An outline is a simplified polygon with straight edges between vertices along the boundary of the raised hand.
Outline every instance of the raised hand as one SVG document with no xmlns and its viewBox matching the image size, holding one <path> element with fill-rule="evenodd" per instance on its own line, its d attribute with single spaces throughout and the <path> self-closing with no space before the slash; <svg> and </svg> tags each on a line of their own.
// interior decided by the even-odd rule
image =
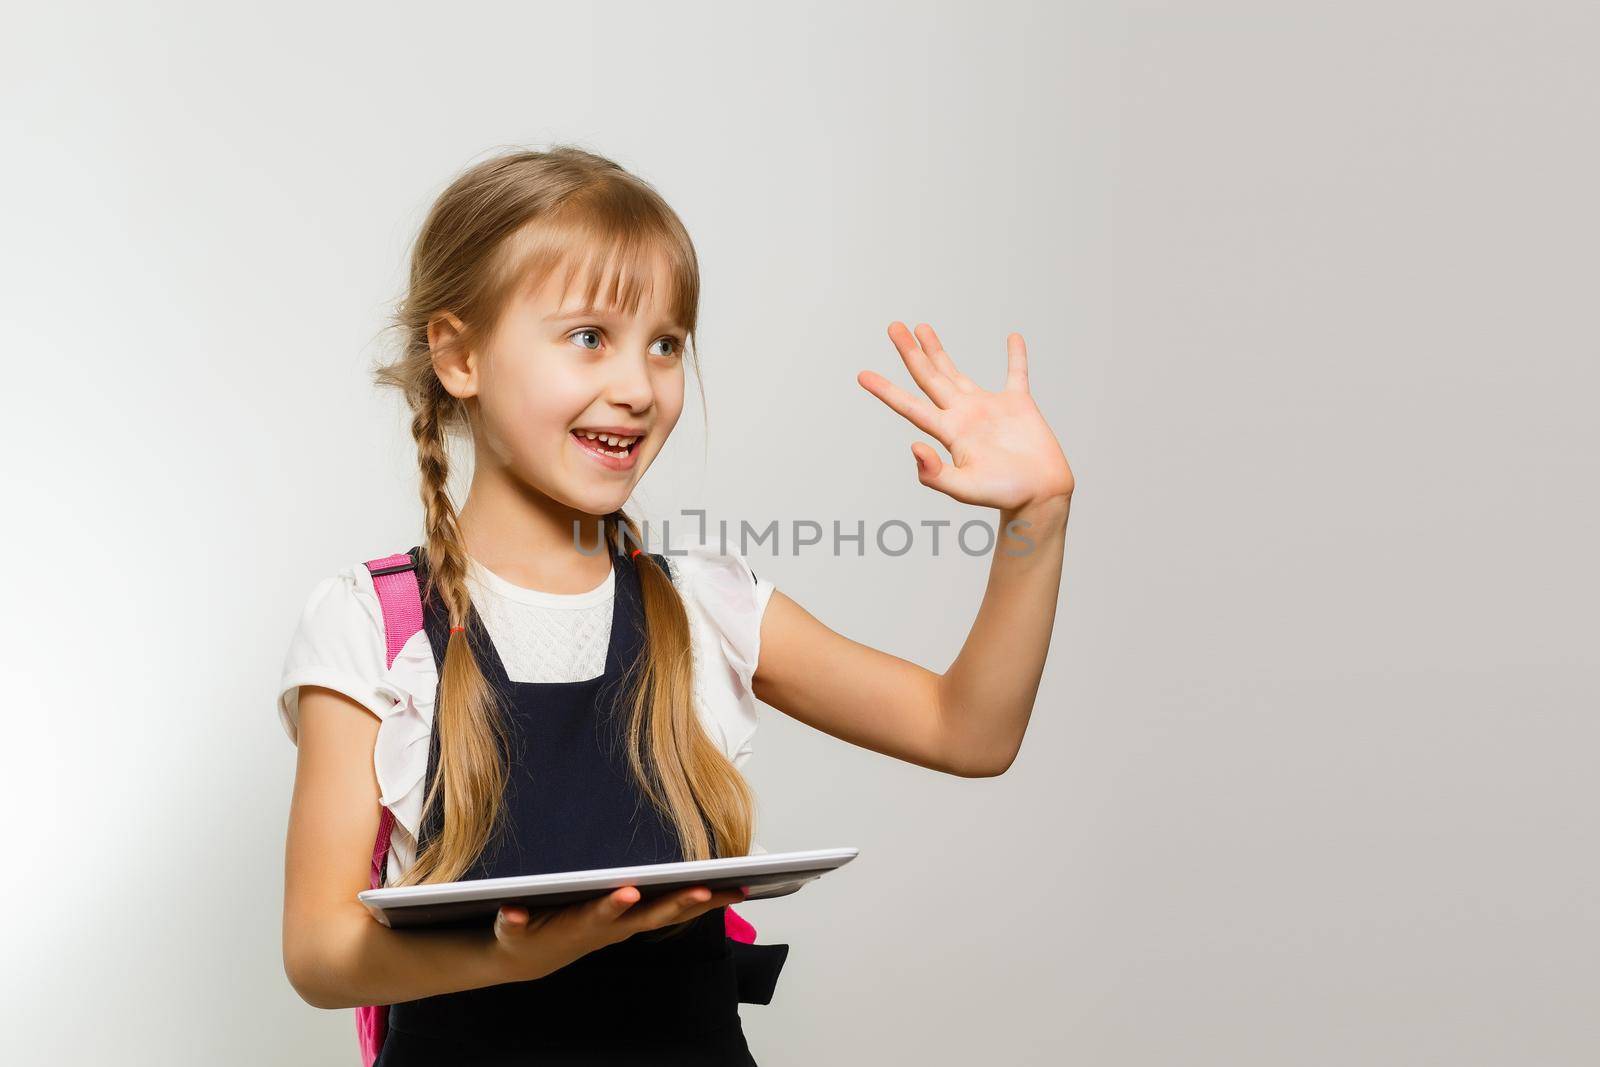
<svg viewBox="0 0 1600 1067">
<path fill-rule="evenodd" d="M 898 320 L 887 330 L 914 381 L 927 396 L 926 400 L 867 369 L 859 373 L 856 381 L 895 411 L 941 443 L 950 452 L 950 463 L 944 462 L 934 448 L 920 441 L 911 444 L 921 482 L 963 503 L 1012 510 L 1052 498 L 1069 499 L 1076 484 L 1067 459 L 1029 392 L 1026 350 L 1021 334 L 1013 332 L 1007 336 L 1008 364 L 1005 382 L 1000 391 L 985 391 L 958 369 L 929 324 L 918 325 L 915 336 Z"/>
</svg>

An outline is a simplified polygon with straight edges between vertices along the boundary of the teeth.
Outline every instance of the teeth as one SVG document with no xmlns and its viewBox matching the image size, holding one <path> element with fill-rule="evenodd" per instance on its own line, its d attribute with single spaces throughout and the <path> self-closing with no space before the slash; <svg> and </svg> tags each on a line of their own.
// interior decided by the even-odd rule
<svg viewBox="0 0 1600 1067">
<path fill-rule="evenodd" d="M 614 435 L 584 431 L 579 431 L 582 435 L 591 440 L 598 440 L 622 449 L 629 447 L 636 441 L 638 437 L 619 437 Z"/>
<path fill-rule="evenodd" d="M 591 441 L 596 441 L 614 446 L 615 450 L 604 448 L 594 449 L 604 454 L 619 458 L 629 455 L 627 449 L 639 439 L 635 437 L 619 437 L 614 435 L 584 430 L 575 431 L 581 436 Z"/>
</svg>

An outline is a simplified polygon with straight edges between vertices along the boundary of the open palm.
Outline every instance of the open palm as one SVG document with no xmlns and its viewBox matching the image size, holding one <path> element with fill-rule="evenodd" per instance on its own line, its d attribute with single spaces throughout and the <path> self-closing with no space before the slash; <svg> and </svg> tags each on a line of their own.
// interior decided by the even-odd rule
<svg viewBox="0 0 1600 1067">
<path fill-rule="evenodd" d="M 998 391 L 983 390 L 955 366 L 930 325 L 919 325 L 915 336 L 898 320 L 887 331 L 915 382 L 927 396 L 926 400 L 871 371 L 859 372 L 857 382 L 950 451 L 950 463 L 944 462 L 935 449 L 920 441 L 912 445 L 922 483 L 965 503 L 1013 511 L 1035 501 L 1070 497 L 1076 484 L 1066 458 L 1029 392 L 1026 350 L 1021 334 L 1012 333 L 1007 336 L 1008 364 L 1004 386 Z"/>
</svg>

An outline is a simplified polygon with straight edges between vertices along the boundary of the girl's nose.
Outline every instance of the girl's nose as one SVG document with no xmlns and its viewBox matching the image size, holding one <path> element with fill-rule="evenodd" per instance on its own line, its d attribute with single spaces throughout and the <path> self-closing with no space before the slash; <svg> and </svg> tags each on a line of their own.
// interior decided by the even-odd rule
<svg viewBox="0 0 1600 1067">
<path fill-rule="evenodd" d="M 636 356 L 615 359 L 607 385 L 607 398 L 612 404 L 637 412 L 647 409 L 653 401 L 654 385 L 644 358 Z"/>
</svg>

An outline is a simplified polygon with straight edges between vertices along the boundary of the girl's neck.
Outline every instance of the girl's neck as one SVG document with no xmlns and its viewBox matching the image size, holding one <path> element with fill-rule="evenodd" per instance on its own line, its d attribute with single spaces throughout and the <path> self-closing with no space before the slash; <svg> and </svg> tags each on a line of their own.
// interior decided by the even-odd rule
<svg viewBox="0 0 1600 1067">
<path fill-rule="evenodd" d="M 544 496 L 544 506 L 530 506 L 526 497 L 512 500 L 499 499 L 503 494 L 485 493 L 476 481 L 459 513 L 458 524 L 467 555 L 498 576 L 518 587 L 561 595 L 589 592 L 604 582 L 611 569 L 611 556 L 614 547 L 605 542 L 603 517 L 570 509 Z"/>
</svg>

